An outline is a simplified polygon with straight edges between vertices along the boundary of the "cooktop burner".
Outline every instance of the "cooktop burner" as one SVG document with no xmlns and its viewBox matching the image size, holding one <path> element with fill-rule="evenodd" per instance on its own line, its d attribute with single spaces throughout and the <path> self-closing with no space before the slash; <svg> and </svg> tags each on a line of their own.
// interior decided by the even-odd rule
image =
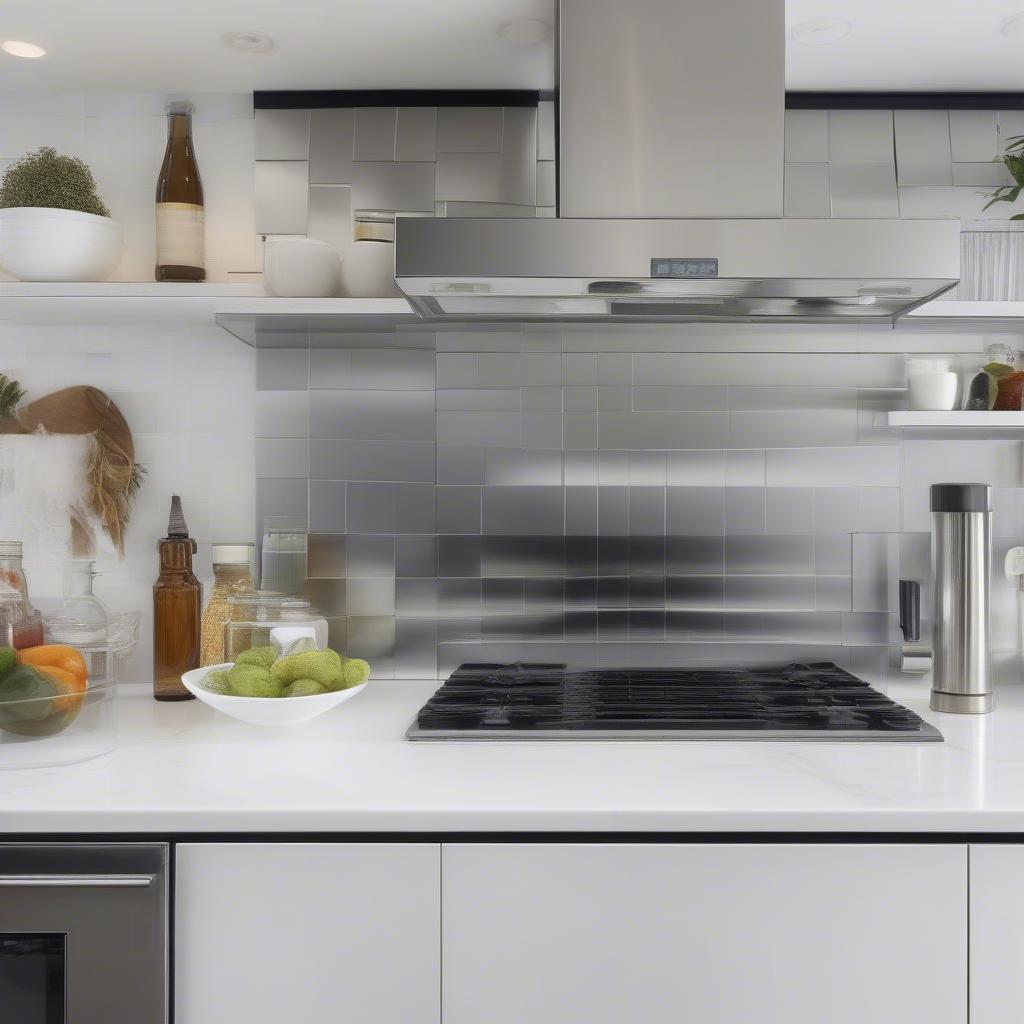
<svg viewBox="0 0 1024 1024">
<path fill-rule="evenodd" d="M 462 664 L 424 705 L 407 735 L 410 740 L 551 739 L 684 739 L 942 741 L 941 733 L 918 716 L 833 663 L 823 662 L 754 669 L 628 669 L 569 671 L 564 664 Z"/>
</svg>

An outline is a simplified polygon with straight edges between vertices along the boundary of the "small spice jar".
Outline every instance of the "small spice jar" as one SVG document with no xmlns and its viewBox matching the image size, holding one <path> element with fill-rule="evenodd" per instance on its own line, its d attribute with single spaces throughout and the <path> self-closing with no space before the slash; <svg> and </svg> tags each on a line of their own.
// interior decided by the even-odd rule
<svg viewBox="0 0 1024 1024">
<path fill-rule="evenodd" d="M 342 262 L 340 279 L 342 294 L 351 297 L 400 297 L 402 293 L 395 283 L 395 213 L 387 211 L 356 210 L 354 214 L 353 234 L 355 239 L 345 252 Z"/>
<path fill-rule="evenodd" d="M 223 663 L 225 659 L 225 627 L 231 617 L 230 599 L 238 594 L 251 592 L 253 588 L 252 567 L 254 545 L 250 543 L 221 543 L 212 545 L 214 580 L 210 599 L 203 615 L 201 634 L 201 665 L 206 666 Z"/>
</svg>

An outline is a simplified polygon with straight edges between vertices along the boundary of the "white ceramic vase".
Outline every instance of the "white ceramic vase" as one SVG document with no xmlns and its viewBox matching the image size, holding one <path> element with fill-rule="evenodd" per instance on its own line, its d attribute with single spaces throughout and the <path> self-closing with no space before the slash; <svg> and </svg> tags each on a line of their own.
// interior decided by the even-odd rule
<svg viewBox="0 0 1024 1024">
<path fill-rule="evenodd" d="M 123 230 L 120 223 L 109 218 L 77 211 L 30 207 L 0 208 L 0 265 L 19 280 L 43 282 L 105 281 L 119 264 L 123 249 Z"/>
</svg>

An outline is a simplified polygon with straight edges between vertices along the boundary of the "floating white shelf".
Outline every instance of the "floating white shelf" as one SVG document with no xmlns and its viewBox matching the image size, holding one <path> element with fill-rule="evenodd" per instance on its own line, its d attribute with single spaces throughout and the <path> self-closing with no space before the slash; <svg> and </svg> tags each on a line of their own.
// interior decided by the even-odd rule
<svg viewBox="0 0 1024 1024">
<path fill-rule="evenodd" d="M 0 322 L 46 324 L 100 324 L 115 323 L 216 322 L 248 344 L 274 346 L 308 343 L 308 335 L 318 332 L 389 330 L 402 323 L 417 323 L 418 319 L 404 299 L 279 298 L 266 295 L 263 284 L 194 284 L 143 282 L 53 283 L 0 282 Z"/>
<path fill-rule="evenodd" d="M 973 301 L 938 299 L 921 306 L 896 321 L 896 328 L 913 329 L 925 328 L 941 331 L 980 330 L 995 333 L 1024 333 L 1024 302 L 1008 301 Z"/>
<path fill-rule="evenodd" d="M 885 421 L 887 426 L 900 429 L 908 436 L 954 439 L 968 439 L 1015 438 L 1024 441 L 1024 412 L 916 411 L 893 411 L 886 414 Z"/>
</svg>

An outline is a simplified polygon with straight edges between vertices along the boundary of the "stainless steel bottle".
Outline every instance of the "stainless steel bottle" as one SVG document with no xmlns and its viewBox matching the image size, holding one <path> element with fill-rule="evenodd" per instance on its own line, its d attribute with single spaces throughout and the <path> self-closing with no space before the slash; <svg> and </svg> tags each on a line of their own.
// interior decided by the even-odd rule
<svg viewBox="0 0 1024 1024">
<path fill-rule="evenodd" d="M 932 543 L 932 561 L 934 576 L 933 637 L 934 659 L 931 708 L 938 711 L 960 713 L 983 713 L 993 710 L 990 656 L 991 510 L 989 485 L 941 483 L 932 485 L 929 495 L 933 522 Z"/>
</svg>

